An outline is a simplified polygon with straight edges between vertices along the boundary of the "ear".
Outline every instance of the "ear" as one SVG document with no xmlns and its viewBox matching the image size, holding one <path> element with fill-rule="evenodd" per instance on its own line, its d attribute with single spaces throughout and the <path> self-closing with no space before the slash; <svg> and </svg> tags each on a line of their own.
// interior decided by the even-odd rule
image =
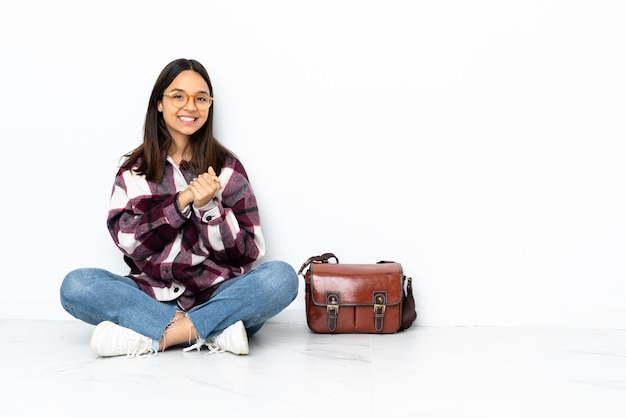
<svg viewBox="0 0 626 418">
<path fill-rule="evenodd" d="M 157 110 L 160 112 L 162 112 L 163 108 L 162 110 L 163 104 L 162 106 L 162 101 L 158 101 L 160 102 L 157 102 Z"/>
</svg>

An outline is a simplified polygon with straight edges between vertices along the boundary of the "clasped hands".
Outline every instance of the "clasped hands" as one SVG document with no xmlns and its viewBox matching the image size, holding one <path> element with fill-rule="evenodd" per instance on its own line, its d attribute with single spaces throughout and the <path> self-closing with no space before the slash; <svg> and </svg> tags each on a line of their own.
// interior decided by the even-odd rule
<svg viewBox="0 0 626 418">
<path fill-rule="evenodd" d="M 179 208 L 183 209 L 192 202 L 196 208 L 202 207 L 209 203 L 215 196 L 222 186 L 219 178 L 214 171 L 213 167 L 209 167 L 206 173 L 204 173 L 192 180 L 186 189 L 179 193 L 178 200 Z"/>
</svg>

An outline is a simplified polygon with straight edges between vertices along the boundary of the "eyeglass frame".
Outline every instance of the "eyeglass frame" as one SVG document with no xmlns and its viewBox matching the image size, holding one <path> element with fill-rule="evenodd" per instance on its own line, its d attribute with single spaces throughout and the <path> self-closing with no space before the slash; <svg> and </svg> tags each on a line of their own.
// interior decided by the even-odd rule
<svg viewBox="0 0 626 418">
<path fill-rule="evenodd" d="M 208 99 L 209 103 L 206 109 L 209 109 L 212 105 L 214 98 L 210 95 L 204 92 L 199 93 L 195 94 L 190 94 L 182 90 L 174 90 L 174 91 L 162 95 L 162 97 L 166 96 L 170 97 L 171 103 L 175 108 L 181 109 L 185 107 L 189 102 L 190 99 L 193 98 L 194 107 L 198 108 L 197 103 L 196 105 L 195 99 L 199 96 L 207 94 Z M 179 107 L 175 104 L 172 95 L 181 94 L 185 96 L 186 100 L 184 104 Z"/>
</svg>

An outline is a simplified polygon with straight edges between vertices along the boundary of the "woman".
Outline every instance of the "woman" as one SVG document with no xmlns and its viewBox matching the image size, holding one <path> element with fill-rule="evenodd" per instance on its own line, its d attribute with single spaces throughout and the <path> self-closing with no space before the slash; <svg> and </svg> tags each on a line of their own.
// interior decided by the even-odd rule
<svg viewBox="0 0 626 418">
<path fill-rule="evenodd" d="M 267 320 L 281 311 L 295 299 L 299 287 L 296 271 L 286 262 L 274 261 L 253 265 L 266 252 L 256 200 L 245 170 L 238 158 L 213 137 L 213 92 L 209 76 L 205 68 L 196 60 L 178 59 L 168 64 L 157 78 L 149 102 L 145 120 L 143 143 L 127 154 L 115 178 L 107 222 L 109 232 L 131 270 L 126 277 L 102 269 L 84 268 L 70 272 L 64 279 L 60 291 L 62 306 L 74 317 L 96 326 L 91 337 L 91 349 L 99 356 L 147 356 L 177 345 L 187 344 L 186 350 L 208 347 L 211 352 L 228 351 L 237 354 L 248 354 L 248 336 L 258 331 Z"/>
</svg>

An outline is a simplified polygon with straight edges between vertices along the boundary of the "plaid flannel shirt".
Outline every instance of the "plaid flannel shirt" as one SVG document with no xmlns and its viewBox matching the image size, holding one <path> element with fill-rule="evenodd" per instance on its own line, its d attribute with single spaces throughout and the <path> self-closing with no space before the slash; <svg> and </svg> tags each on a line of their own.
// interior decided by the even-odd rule
<svg viewBox="0 0 626 418">
<path fill-rule="evenodd" d="M 120 169 L 117 173 L 111 195 L 107 225 L 114 242 L 124 255 L 124 259 L 131 269 L 129 275 L 145 293 L 158 300 L 176 300 L 181 308 L 187 310 L 208 300 L 217 284 L 247 272 L 255 261 L 264 255 L 265 249 L 256 199 L 243 165 L 237 158 L 232 156 L 227 158 L 219 176 L 222 188 L 211 202 L 202 208 L 197 208 L 191 205 L 186 208 L 178 208 L 177 194 L 186 188 L 195 175 L 182 162 L 179 168 L 169 157 L 163 178 L 159 183 L 148 182 L 143 175 L 138 175 L 131 170 Z"/>
</svg>

